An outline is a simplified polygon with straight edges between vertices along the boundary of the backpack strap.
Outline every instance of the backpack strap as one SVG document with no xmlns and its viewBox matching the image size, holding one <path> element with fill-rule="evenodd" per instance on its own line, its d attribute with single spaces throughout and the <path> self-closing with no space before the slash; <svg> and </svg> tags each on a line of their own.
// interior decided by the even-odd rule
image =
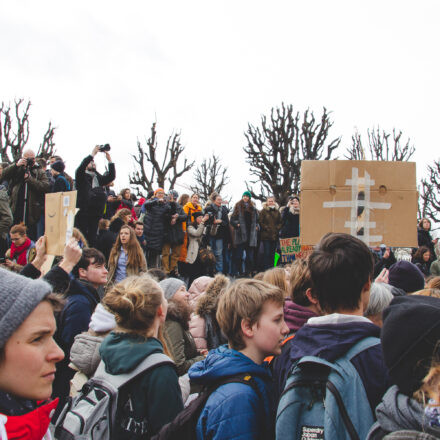
<svg viewBox="0 0 440 440">
<path fill-rule="evenodd" d="M 119 389 L 129 382 L 134 379 L 141 374 L 150 369 L 163 365 L 170 365 L 175 366 L 175 363 L 166 355 L 162 353 L 153 353 L 145 358 L 136 368 L 129 372 L 121 374 L 115 375 L 110 374 L 105 371 L 105 365 L 102 359 L 99 365 L 94 376 L 94 378 L 104 379 L 111 383 L 118 389 Z"/>
<path fill-rule="evenodd" d="M 380 340 L 379 338 L 370 336 L 363 339 L 359 341 L 347 351 L 347 353 L 342 357 L 344 357 L 349 360 L 353 359 L 355 357 L 362 352 L 370 348 L 379 344 L 380 344 Z"/>
</svg>

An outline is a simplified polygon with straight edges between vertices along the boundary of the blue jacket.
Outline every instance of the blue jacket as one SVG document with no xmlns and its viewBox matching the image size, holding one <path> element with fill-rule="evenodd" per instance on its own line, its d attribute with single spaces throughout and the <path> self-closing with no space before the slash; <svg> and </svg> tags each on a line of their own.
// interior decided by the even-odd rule
<svg viewBox="0 0 440 440">
<path fill-rule="evenodd" d="M 335 361 L 342 356 L 354 345 L 359 341 L 369 336 L 380 337 L 380 328 L 372 323 L 362 322 L 349 322 L 339 324 L 305 325 L 299 330 L 291 341 L 290 348 L 284 352 L 276 362 L 273 373 L 277 384 L 278 399 L 283 390 L 292 365 L 303 356 L 316 356 L 331 362 Z M 363 383 L 373 414 L 376 407 L 381 401 L 382 397 L 391 384 L 383 358 L 381 345 L 377 345 L 360 353 L 352 361 Z"/>
<path fill-rule="evenodd" d="M 231 383 L 222 385 L 212 393 L 202 411 L 197 424 L 197 440 L 212 439 L 212 440 L 231 439 L 249 440 L 254 439 L 269 439 L 273 437 L 274 407 L 271 397 L 271 376 L 266 364 L 258 365 L 246 356 L 239 352 L 224 345 L 214 350 L 210 351 L 206 359 L 193 365 L 188 372 L 190 379 L 193 383 L 205 386 L 210 386 L 222 378 L 242 373 L 251 375 L 255 381 L 264 398 L 263 403 L 251 386 L 240 383 Z"/>
</svg>

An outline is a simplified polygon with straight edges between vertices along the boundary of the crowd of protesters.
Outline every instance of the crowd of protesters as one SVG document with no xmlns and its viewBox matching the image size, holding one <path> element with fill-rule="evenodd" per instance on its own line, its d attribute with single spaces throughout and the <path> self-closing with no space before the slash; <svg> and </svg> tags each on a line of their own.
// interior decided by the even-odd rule
<svg viewBox="0 0 440 440">
<path fill-rule="evenodd" d="M 274 198 L 269 196 L 259 211 L 247 190 L 230 210 L 220 194 L 214 193 L 203 207 L 198 194 L 180 194 L 160 188 L 138 199 L 126 187 L 116 194 L 112 188 L 117 170 L 107 150 L 108 170 L 98 174 L 93 158 L 101 151 L 98 146 L 79 165 L 73 181 L 65 172 L 65 162 L 57 155 L 46 163 L 27 150 L 16 164 L 1 166 L 0 207 L 1 249 L 4 260 L 0 275 L 0 439 L 85 438 L 132 439 L 171 438 L 220 439 L 349 439 L 440 439 L 440 255 L 437 241 L 431 235 L 431 221 L 422 218 L 418 225 L 419 247 L 406 259 L 396 259 L 395 250 L 385 245 L 371 248 L 349 234 L 331 233 L 324 236 L 307 258 L 276 266 L 279 238 L 299 237 L 300 198 L 293 194 L 281 209 Z M 52 267 L 42 269 L 47 260 L 44 230 L 44 193 L 77 190 L 77 213 L 73 235 Z M 118 403 L 101 418 L 98 401 L 105 380 L 115 384 Z"/>
</svg>

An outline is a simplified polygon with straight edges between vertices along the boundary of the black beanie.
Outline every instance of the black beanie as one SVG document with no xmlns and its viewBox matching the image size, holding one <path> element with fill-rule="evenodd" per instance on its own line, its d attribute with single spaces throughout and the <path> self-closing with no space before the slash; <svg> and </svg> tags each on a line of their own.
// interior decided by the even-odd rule
<svg viewBox="0 0 440 440">
<path fill-rule="evenodd" d="M 423 274 L 418 267 L 414 264 L 408 261 L 401 260 L 395 263 L 390 267 L 389 272 L 389 279 L 388 283 L 393 286 L 401 289 L 408 293 L 412 293 L 424 289 L 425 282 Z"/>
<path fill-rule="evenodd" d="M 398 386 L 401 392 L 409 396 L 419 389 L 425 376 L 429 370 L 436 346 L 440 338 L 440 298 L 417 295 L 395 297 L 383 314 L 383 326 L 381 334 L 381 339 L 384 359 L 387 366 L 392 383 Z"/>
<path fill-rule="evenodd" d="M 59 160 L 51 164 L 51 168 L 58 172 L 59 173 L 63 173 L 65 168 L 65 165 L 63 161 Z"/>
</svg>

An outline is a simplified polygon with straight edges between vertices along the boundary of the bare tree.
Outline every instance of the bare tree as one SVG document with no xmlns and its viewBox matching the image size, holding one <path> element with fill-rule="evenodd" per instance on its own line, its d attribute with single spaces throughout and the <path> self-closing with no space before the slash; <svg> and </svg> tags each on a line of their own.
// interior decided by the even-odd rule
<svg viewBox="0 0 440 440">
<path fill-rule="evenodd" d="M 14 108 L 2 102 L 0 109 L 0 151 L 1 161 L 10 163 L 15 162 L 20 158 L 29 138 L 29 111 L 32 103 L 29 100 L 26 104 L 22 98 L 14 101 Z M 40 145 L 37 156 L 41 156 L 46 158 L 55 153 L 55 144 L 53 140 L 55 129 L 49 121 L 49 125 L 43 137 L 43 141 Z"/>
<path fill-rule="evenodd" d="M 221 194 L 225 186 L 229 182 L 229 178 L 227 175 L 227 169 L 222 165 L 219 157 L 214 154 L 207 160 L 206 157 L 199 166 L 194 170 L 194 177 L 195 183 L 191 187 L 191 191 L 198 194 L 204 203 L 208 200 L 210 195 L 214 192 Z"/>
<path fill-rule="evenodd" d="M 340 137 L 327 142 L 329 131 L 333 124 L 329 117 L 329 112 L 324 108 L 319 122 L 317 122 L 313 113 L 306 109 L 302 115 L 298 112 L 294 113 L 293 106 L 282 103 L 280 108 L 272 108 L 269 121 L 265 114 L 261 118 L 261 128 L 249 124 L 245 135 L 248 145 L 243 149 L 247 156 L 246 160 L 250 165 L 250 172 L 256 179 L 246 184 L 253 197 L 262 202 L 270 193 L 283 205 L 287 202 L 289 194 L 299 192 L 301 163 L 302 160 L 329 160 L 340 143 Z M 255 193 L 251 187 L 259 183 L 259 191 Z"/>
<path fill-rule="evenodd" d="M 419 192 L 419 206 L 418 210 L 419 218 L 425 217 L 429 219 L 434 223 L 440 223 L 440 160 L 436 160 L 433 164 L 427 167 L 428 174 L 427 178 L 422 179 L 421 184 L 421 189 Z"/>
<path fill-rule="evenodd" d="M 346 151 L 345 158 L 352 160 L 369 160 L 392 161 L 407 161 L 411 158 L 415 151 L 415 147 L 410 142 L 410 138 L 407 139 L 405 143 L 401 143 L 402 139 L 402 130 L 397 133 L 394 128 L 392 135 L 378 127 L 367 130 L 368 140 L 368 155 L 364 149 L 360 133 L 356 130 L 352 138 L 352 145 Z"/>
<path fill-rule="evenodd" d="M 185 157 L 182 167 L 178 170 L 178 165 L 179 159 L 185 148 L 180 141 L 180 133 L 174 133 L 169 136 L 165 149 L 162 160 L 157 156 L 161 155 L 157 140 L 156 122 L 153 122 L 151 129 L 151 135 L 146 141 L 145 148 L 138 139 L 137 144 L 138 151 L 137 155 L 132 155 L 136 163 L 136 169 L 129 177 L 130 184 L 139 186 L 146 191 L 152 191 L 154 188 L 154 181 L 160 187 L 164 188 L 167 179 L 169 183 L 169 189 L 173 189 L 177 179 L 193 167 L 194 162 L 188 162 Z"/>
<path fill-rule="evenodd" d="M 55 154 L 55 143 L 53 139 L 55 132 L 56 127 L 53 127 L 51 122 L 49 122 L 48 128 L 43 136 L 43 140 L 38 149 L 37 156 L 45 158 L 46 160 Z"/>
</svg>

